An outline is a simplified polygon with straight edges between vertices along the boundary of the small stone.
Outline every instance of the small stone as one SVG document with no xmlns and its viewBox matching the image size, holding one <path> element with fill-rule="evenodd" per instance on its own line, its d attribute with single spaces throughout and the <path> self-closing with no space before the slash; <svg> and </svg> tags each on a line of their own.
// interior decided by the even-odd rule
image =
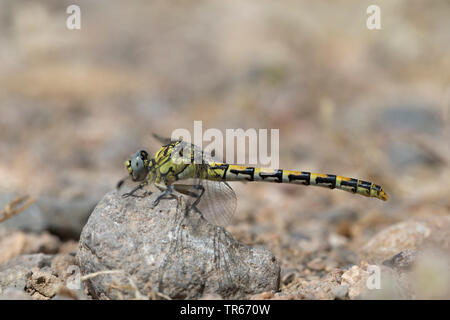
<svg viewBox="0 0 450 320">
<path fill-rule="evenodd" d="M 334 248 L 338 248 L 343 246 L 347 244 L 349 239 L 341 235 L 335 233 L 331 233 L 328 238 L 328 242 L 331 247 Z"/>
<path fill-rule="evenodd" d="M 55 276 L 50 273 L 41 271 L 37 271 L 32 273 L 31 277 L 27 283 L 27 289 L 32 291 L 33 290 L 46 297 L 51 298 L 57 294 L 58 288 L 61 283 L 59 279 Z"/>
<path fill-rule="evenodd" d="M 282 276 L 282 283 L 285 285 L 287 285 L 293 281 L 296 275 L 296 273 L 295 271 L 291 271 L 286 273 Z"/>
<path fill-rule="evenodd" d="M 54 295 L 53 300 L 75 300 L 86 299 L 85 297 L 79 294 L 79 292 L 70 289 L 63 285 L 60 285 L 57 290 L 57 292 L 55 296 Z"/>
<path fill-rule="evenodd" d="M 348 294 L 351 299 L 354 299 L 360 296 L 367 291 L 366 281 L 370 275 L 367 271 L 358 266 L 354 265 L 341 276 L 342 281 L 341 285 L 346 285 L 348 289 Z"/>
<path fill-rule="evenodd" d="M 391 105 L 381 111 L 379 120 L 384 128 L 389 131 L 396 130 L 406 130 L 412 132 L 423 132 L 434 133 L 438 131 L 440 126 L 439 116 L 431 110 L 434 110 L 428 105 L 415 103 L 405 102 L 397 105 Z"/>
<path fill-rule="evenodd" d="M 332 293 L 336 299 L 343 299 L 347 296 L 348 292 L 348 286 L 346 285 L 340 285 L 332 288 Z"/>
<path fill-rule="evenodd" d="M 413 144 L 405 142 L 394 142 L 389 145 L 387 152 L 390 162 L 396 169 L 402 172 L 410 167 L 417 166 L 433 166 L 437 164 L 436 160 L 428 151 Z"/>
<path fill-rule="evenodd" d="M 2 223 L 2 227 L 12 230 L 19 230 L 35 232 L 43 232 L 46 228 L 46 222 L 42 212 L 37 204 L 33 203 L 26 209 L 18 214 L 11 217 Z M 4 208 L 10 202 L 17 198 L 17 194 L 3 193 L 0 196 L 0 208 Z"/>
<path fill-rule="evenodd" d="M 82 193 L 82 196 L 75 194 L 70 196 L 52 197 L 41 196 L 32 205 L 22 212 L 2 222 L 2 226 L 11 229 L 39 233 L 48 230 L 52 230 L 52 233 L 56 234 L 65 238 L 78 238 L 83 226 L 99 199 L 92 195 L 86 195 Z M 2 208 L 17 196 L 13 194 L 0 194 L 0 208 Z"/>
<path fill-rule="evenodd" d="M 65 280 L 70 276 L 72 275 L 73 268 L 76 267 L 76 261 L 75 257 L 69 254 L 57 254 L 53 259 L 51 263 L 51 267 L 58 276 L 60 279 Z"/>
<path fill-rule="evenodd" d="M 31 255 L 23 255 L 10 260 L 6 263 L 0 265 L 0 288 L 13 287 L 22 290 L 25 288 L 30 272 L 33 268 L 43 268 L 50 265 L 52 257 L 51 255 L 37 254 Z"/>
<path fill-rule="evenodd" d="M 216 294 L 207 294 L 198 299 L 201 300 L 221 300 L 223 299 L 220 295 Z"/>
<path fill-rule="evenodd" d="M 57 252 L 60 244 L 60 242 L 58 238 L 46 232 L 40 234 L 26 233 L 19 231 L 11 230 L 0 228 L 0 264 L 10 260 L 20 255 L 38 253 L 53 253 Z"/>
<path fill-rule="evenodd" d="M 63 238 L 72 238 L 77 239 L 90 214 L 98 201 L 97 197 L 89 195 L 84 195 L 82 196 L 77 195 L 67 198 L 48 198 L 42 197 L 38 199 L 37 204 L 42 212 L 47 225 L 46 224 L 46 229 Z"/>
<path fill-rule="evenodd" d="M 0 294 L 0 300 L 31 300 L 31 297 L 27 294 L 26 294 L 24 290 L 19 289 L 12 287 L 14 288 L 7 288 L 1 291 Z"/>
<path fill-rule="evenodd" d="M 319 258 L 316 258 L 307 263 L 307 267 L 312 270 L 319 271 L 323 270 L 325 267 L 325 262 L 323 259 Z"/>
<path fill-rule="evenodd" d="M 418 250 L 407 249 L 409 250 L 406 250 L 402 251 L 390 259 L 383 262 L 383 266 L 384 265 L 391 267 L 402 269 L 408 269 L 412 266 L 416 259 L 418 254 Z"/>
<path fill-rule="evenodd" d="M 74 257 L 76 253 L 78 246 L 78 241 L 70 240 L 61 244 L 59 248 L 59 253 L 66 254 L 72 254 Z"/>
<path fill-rule="evenodd" d="M 421 250 L 428 247 L 436 248 L 444 251 L 450 253 L 450 243 L 448 240 L 450 237 L 450 216 L 431 216 L 426 218 L 415 219 L 393 225 L 377 233 L 361 250 L 361 258 L 371 263 L 381 263 L 386 260 L 391 258 L 401 252 L 407 250 Z"/>
<path fill-rule="evenodd" d="M 38 292 L 35 292 L 31 294 L 31 298 L 34 300 L 50 300 L 50 298 L 43 295 Z"/>
<path fill-rule="evenodd" d="M 264 292 L 251 296 L 250 299 L 253 300 L 266 300 L 270 299 L 274 297 L 274 293 L 270 291 L 266 291 L 268 292 Z"/>
</svg>

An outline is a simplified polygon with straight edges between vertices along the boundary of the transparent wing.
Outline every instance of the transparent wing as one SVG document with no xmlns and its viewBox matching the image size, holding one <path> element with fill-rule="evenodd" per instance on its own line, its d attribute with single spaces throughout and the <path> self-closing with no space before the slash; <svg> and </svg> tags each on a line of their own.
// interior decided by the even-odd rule
<svg viewBox="0 0 450 320">
<path fill-rule="evenodd" d="M 225 226 L 229 224 L 236 210 L 237 202 L 236 196 L 234 191 L 229 184 L 223 181 L 214 181 L 199 179 L 189 179 L 187 180 L 181 181 L 183 188 L 182 194 L 188 195 L 188 199 L 191 204 L 195 202 L 198 197 L 202 194 L 199 201 L 196 206 L 206 220 L 212 224 L 220 226 Z M 181 193 L 181 189 L 177 187 L 178 183 L 175 183 L 175 189 Z"/>
<path fill-rule="evenodd" d="M 235 212 L 237 204 L 236 194 L 228 183 L 221 181 L 217 181 L 201 180 L 201 186 L 206 190 L 198 203 L 197 207 L 205 218 L 211 223 L 220 226 L 225 226 L 229 224 Z"/>
<path fill-rule="evenodd" d="M 215 225 L 225 226 L 230 223 L 236 209 L 237 201 L 235 193 L 229 184 L 224 181 L 218 181 L 202 179 L 200 177 L 204 177 L 208 174 L 217 174 L 217 180 L 221 180 L 221 176 L 213 170 L 208 171 L 210 168 L 209 163 L 217 161 L 217 159 L 209 154 L 202 151 L 199 147 L 192 144 L 187 144 L 186 142 L 180 143 L 180 150 L 186 146 L 194 148 L 194 153 L 200 157 L 202 164 L 196 173 L 199 177 L 179 181 L 180 184 L 191 187 L 184 190 L 184 194 L 189 195 L 190 202 L 193 203 L 204 190 L 196 206 L 206 220 Z M 179 152 L 172 152 L 171 158 L 174 162 L 181 156 Z"/>
</svg>

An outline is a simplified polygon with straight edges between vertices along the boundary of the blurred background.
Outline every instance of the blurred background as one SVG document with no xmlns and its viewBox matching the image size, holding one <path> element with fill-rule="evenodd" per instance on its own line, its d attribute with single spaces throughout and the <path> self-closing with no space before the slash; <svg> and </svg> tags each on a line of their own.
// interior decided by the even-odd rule
<svg viewBox="0 0 450 320">
<path fill-rule="evenodd" d="M 2 207 L 17 195 L 30 194 L 38 200 L 27 211 L 3 223 L 5 229 L 39 233 L 46 232 L 58 242 L 57 250 L 68 241 L 75 247 L 81 229 L 93 207 L 126 173 L 123 162 L 141 146 L 155 153 L 160 146 L 151 133 L 168 136 L 177 128 L 193 129 L 193 120 L 202 120 L 204 128 L 280 129 L 280 168 L 331 173 L 368 180 L 383 186 L 391 198 L 386 202 L 325 189 L 271 184 L 232 184 L 238 196 L 238 207 L 230 232 L 243 243 L 265 245 L 273 251 L 285 270 L 295 270 L 297 277 L 306 281 L 320 280 L 331 268 L 359 263 L 361 256 L 359 250 L 374 234 L 395 223 L 414 218 L 448 216 L 450 212 L 450 109 L 450 3 L 446 1 L 263 1 L 76 1 L 81 8 L 81 30 L 68 30 L 66 9 L 73 1 L 12 1 L 0 0 L 0 203 Z M 381 30 L 368 30 L 366 9 L 372 3 L 381 7 Z M 312 261 L 323 261 L 323 268 L 307 264 Z"/>
</svg>

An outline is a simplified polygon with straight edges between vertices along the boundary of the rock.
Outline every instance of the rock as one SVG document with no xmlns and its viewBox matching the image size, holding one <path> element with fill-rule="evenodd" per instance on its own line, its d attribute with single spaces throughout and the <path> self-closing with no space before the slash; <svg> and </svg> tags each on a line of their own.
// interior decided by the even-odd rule
<svg viewBox="0 0 450 320">
<path fill-rule="evenodd" d="M 281 282 L 285 285 L 287 285 L 293 281 L 295 277 L 298 273 L 298 270 L 293 269 L 289 269 L 285 270 L 282 269 L 281 274 Z"/>
<path fill-rule="evenodd" d="M 332 207 L 322 212 L 321 212 L 319 217 L 320 219 L 324 219 L 328 221 L 333 224 L 336 224 L 342 221 L 354 221 L 358 218 L 357 212 L 352 210 L 352 209 L 345 207 Z"/>
<path fill-rule="evenodd" d="M 316 258 L 307 263 L 307 267 L 310 269 L 317 271 L 320 271 L 324 269 L 325 267 L 325 262 L 323 259 L 319 258 Z"/>
<path fill-rule="evenodd" d="M 207 294 L 203 296 L 198 299 L 199 300 L 222 300 L 222 297 L 220 295 L 216 294 Z"/>
<path fill-rule="evenodd" d="M 62 282 L 48 270 L 44 271 L 39 270 L 31 273 L 31 275 L 27 281 L 26 290 L 30 292 L 32 295 L 36 292 L 43 296 L 47 298 L 51 298 L 56 295 L 58 289 L 62 284 Z"/>
<path fill-rule="evenodd" d="M 332 293 L 336 299 L 343 299 L 347 296 L 348 292 L 348 288 L 347 285 L 340 285 L 332 288 Z"/>
<path fill-rule="evenodd" d="M 327 273 L 322 277 L 309 277 L 302 273 L 302 275 L 297 277 L 287 286 L 283 288 L 282 292 L 274 294 L 279 298 L 288 299 L 335 299 L 335 295 L 333 293 L 333 288 L 340 285 L 341 280 L 342 270 L 335 269 L 328 273 Z"/>
<path fill-rule="evenodd" d="M 97 203 L 99 199 L 89 197 L 76 197 L 68 199 L 40 198 L 37 203 L 44 215 L 44 218 L 46 222 L 46 230 L 48 230 L 64 239 L 70 238 L 74 239 L 78 239 L 82 229 L 86 222 L 90 214 Z"/>
<path fill-rule="evenodd" d="M 98 200 L 87 196 L 83 197 L 63 198 L 62 199 L 42 196 L 38 198 L 35 203 L 25 210 L 3 222 L 2 226 L 8 229 L 20 230 L 30 232 L 37 232 L 50 231 L 54 234 L 64 238 L 69 238 L 78 239 L 82 229 Z M 0 208 L 2 208 L 17 196 L 13 194 L 0 194 Z"/>
<path fill-rule="evenodd" d="M 354 299 L 450 299 L 450 276 L 448 272 L 450 269 L 450 255 L 448 251 L 428 248 L 419 251 L 413 250 L 406 250 L 402 252 L 386 262 L 382 265 L 368 265 L 363 261 L 359 266 L 355 265 L 343 274 L 341 284 L 347 285 L 349 289 L 349 298 Z"/>
<path fill-rule="evenodd" d="M 244 298 L 250 295 L 278 289 L 280 280 L 280 268 L 273 254 L 265 248 L 246 246 L 236 241 L 225 229 L 208 224 L 195 210 L 187 211 L 184 199 L 162 199 L 157 207 L 152 208 L 157 192 L 145 198 L 123 198 L 118 192 L 109 192 L 100 202 L 92 213 L 82 232 L 77 253 L 77 261 L 84 276 L 91 274 L 86 283 L 93 298 L 135 298 L 139 296 L 150 297 L 156 294 L 174 299 L 194 299 L 209 294 L 218 294 L 224 298 Z"/>
<path fill-rule="evenodd" d="M 407 250 L 402 251 L 390 259 L 383 262 L 383 266 L 384 265 L 391 267 L 402 269 L 407 269 L 411 268 L 417 257 L 418 251 L 409 249 Z"/>
<path fill-rule="evenodd" d="M 415 298 L 420 299 L 443 299 L 447 300 L 450 299 L 450 253 L 441 251 L 441 250 L 428 249 L 418 253 L 410 272 L 408 272 L 408 279 L 410 283 L 410 287 L 414 290 Z"/>
<path fill-rule="evenodd" d="M 36 232 L 40 232 L 46 230 L 46 223 L 42 212 L 37 204 L 33 203 L 31 206 L 16 215 L 9 218 L 2 223 L 2 227 L 9 229 L 16 229 L 26 231 Z M 2 209 L 12 201 L 17 198 L 17 194 L 7 193 L 0 193 L 0 210 Z"/>
<path fill-rule="evenodd" d="M 411 277 L 409 273 L 401 272 L 391 268 L 381 265 L 369 265 L 363 262 L 361 265 L 354 265 L 342 275 L 342 280 L 341 285 L 345 285 L 348 286 L 348 295 L 350 299 L 414 299 L 416 296 L 412 287 L 415 279 Z"/>
<path fill-rule="evenodd" d="M 22 291 L 25 287 L 32 268 L 40 268 L 49 267 L 51 263 L 52 256 L 43 254 L 34 254 L 32 255 L 23 255 L 10 260 L 6 263 L 0 265 L 0 289 L 9 288 L 13 287 Z"/>
<path fill-rule="evenodd" d="M 75 257 L 69 254 L 57 254 L 53 259 L 51 263 L 51 267 L 58 276 L 58 277 L 64 281 L 73 274 L 71 272 L 72 266 L 76 266 L 76 262 Z"/>
<path fill-rule="evenodd" d="M 67 254 L 71 254 L 75 255 L 77 251 L 78 247 L 78 241 L 70 240 L 61 244 L 61 245 L 59 248 L 59 253 Z"/>
<path fill-rule="evenodd" d="M 354 265 L 350 269 L 343 273 L 341 277 L 342 281 L 341 285 L 345 285 L 348 289 L 348 294 L 351 299 L 354 299 L 362 295 L 367 289 L 366 282 L 370 275 L 366 270 L 358 266 Z"/>
<path fill-rule="evenodd" d="M 7 288 L 2 291 L 0 291 L 0 300 L 31 300 L 31 297 L 22 290 L 15 288 Z"/>
<path fill-rule="evenodd" d="M 404 103 L 400 104 L 394 105 L 382 109 L 379 118 L 380 123 L 384 129 L 390 132 L 394 130 L 404 130 L 417 133 L 418 132 L 435 133 L 439 132 L 439 128 L 441 127 L 441 123 L 437 114 L 431 110 L 433 109 L 426 105 L 420 105 L 416 103 Z"/>
<path fill-rule="evenodd" d="M 48 254 L 57 252 L 60 245 L 60 241 L 57 237 L 53 236 L 46 232 L 39 234 L 25 233 L 21 231 L 7 230 L 1 227 L 0 228 L 0 264 L 5 262 L 13 258 L 23 254 L 42 253 Z"/>
<path fill-rule="evenodd" d="M 387 259 L 389 259 L 401 252 L 408 249 L 417 250 L 421 250 L 427 248 L 437 248 L 450 253 L 450 216 L 433 216 L 425 218 L 412 220 L 396 224 L 385 229 L 376 234 L 361 250 L 361 257 L 371 263 L 381 263 Z"/>
<path fill-rule="evenodd" d="M 40 268 L 49 267 L 53 258 L 53 255 L 40 253 L 38 254 L 32 254 L 22 255 L 18 257 L 12 259 L 7 262 L 0 265 L 0 272 L 8 269 L 14 267 L 19 266 L 30 269 L 35 268 L 35 267 Z"/>
<path fill-rule="evenodd" d="M 406 298 L 407 294 L 404 288 L 399 283 L 398 274 L 392 271 L 392 269 L 382 266 L 374 265 L 370 265 L 363 263 L 360 265 L 355 265 L 342 274 L 341 280 L 341 285 L 347 286 L 348 290 L 348 297 L 351 299 L 395 299 Z"/>
<path fill-rule="evenodd" d="M 329 237 L 328 238 L 328 243 L 331 247 L 332 248 L 337 248 L 345 246 L 348 242 L 348 238 L 338 234 L 334 233 L 330 233 Z"/>
<path fill-rule="evenodd" d="M 266 292 L 259 293 L 251 296 L 250 295 L 249 300 L 266 300 L 274 298 L 274 293 L 270 291 L 266 291 Z"/>
<path fill-rule="evenodd" d="M 79 267 L 75 265 L 75 257 L 69 254 L 48 255 L 40 254 L 35 254 L 31 255 L 23 255 L 10 260 L 6 263 L 0 265 L 0 293 L 7 289 L 14 289 L 27 294 L 26 297 L 35 299 L 46 300 L 55 297 L 59 299 L 65 298 L 76 299 L 89 299 L 84 292 L 84 287 L 80 277 Z"/>
<path fill-rule="evenodd" d="M 395 167 L 395 169 L 403 172 L 410 167 L 415 166 L 435 166 L 439 163 L 436 158 L 430 155 L 429 151 L 407 142 L 396 141 L 388 145 L 387 152 L 389 158 L 389 162 Z"/>
</svg>

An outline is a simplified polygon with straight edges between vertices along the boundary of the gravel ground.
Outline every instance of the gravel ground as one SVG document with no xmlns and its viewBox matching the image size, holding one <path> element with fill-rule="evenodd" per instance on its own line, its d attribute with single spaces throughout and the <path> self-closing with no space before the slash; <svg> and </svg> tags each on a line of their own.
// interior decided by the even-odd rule
<svg viewBox="0 0 450 320">
<path fill-rule="evenodd" d="M 355 0 L 344 3 L 324 1 L 257 1 L 178 2 L 154 1 L 144 4 L 137 1 L 78 1 L 82 11 L 82 30 L 72 31 L 65 27 L 67 1 L 0 1 L 0 35 L 2 67 L 0 73 L 0 209 L 20 195 L 31 195 L 36 201 L 22 213 L 0 223 L 0 297 L 24 299 L 98 299 L 91 284 L 114 278 L 113 274 L 97 274 L 80 262 L 80 235 L 87 232 L 92 211 L 126 174 L 123 162 L 141 146 L 155 153 L 159 146 L 152 133 L 168 137 L 175 128 L 193 129 L 193 120 L 202 120 L 204 132 L 207 128 L 275 128 L 280 130 L 279 167 L 316 172 L 327 172 L 369 180 L 383 186 L 391 198 L 386 202 L 319 188 L 258 183 L 231 183 L 239 199 L 235 217 L 226 230 L 229 241 L 248 250 L 261 250 L 275 257 L 280 270 L 276 283 L 242 291 L 201 290 L 192 295 L 173 290 L 145 289 L 138 280 L 114 285 L 102 298 L 227 298 L 232 296 L 253 299 L 359 299 L 363 298 L 450 299 L 450 199 L 450 140 L 449 37 L 448 2 L 381 1 L 382 30 L 369 31 L 365 25 L 367 3 Z M 125 248 L 134 244 L 128 230 L 116 244 Z M 113 272 L 120 264 L 112 257 L 100 265 Z M 142 265 L 131 271 L 140 274 Z M 119 256 L 125 264 L 129 256 Z"/>
</svg>

